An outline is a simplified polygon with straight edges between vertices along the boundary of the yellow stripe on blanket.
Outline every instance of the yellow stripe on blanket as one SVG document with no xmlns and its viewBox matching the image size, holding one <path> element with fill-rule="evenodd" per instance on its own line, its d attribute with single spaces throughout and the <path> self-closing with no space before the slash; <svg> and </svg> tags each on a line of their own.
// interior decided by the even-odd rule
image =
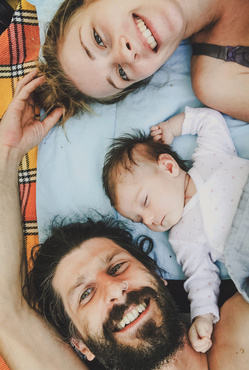
<svg viewBox="0 0 249 370">
<path fill-rule="evenodd" d="M 17 82 L 25 75 L 35 67 L 35 61 L 39 54 L 40 43 L 37 17 L 35 7 L 26 1 L 22 0 L 15 11 L 10 25 L 0 36 L 0 117 L 1 119 L 13 97 Z M 22 160 L 19 170 L 19 184 L 23 224 L 24 240 L 27 258 L 28 261 L 32 247 L 38 243 L 37 219 L 36 214 L 36 180 L 37 158 L 37 148 L 33 148 Z M 0 356 L 0 370 L 10 370 L 3 360 Z"/>
</svg>

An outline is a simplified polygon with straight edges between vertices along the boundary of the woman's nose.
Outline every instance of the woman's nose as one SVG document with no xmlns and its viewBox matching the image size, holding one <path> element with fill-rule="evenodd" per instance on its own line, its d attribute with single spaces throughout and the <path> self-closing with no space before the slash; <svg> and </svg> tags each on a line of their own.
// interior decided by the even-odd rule
<svg viewBox="0 0 249 370">
<path fill-rule="evenodd" d="M 133 62 L 138 59 L 138 55 L 136 52 L 134 44 L 133 46 L 130 40 L 124 36 L 121 36 L 119 40 L 119 48 L 120 50 L 121 58 L 123 58 L 123 62 Z"/>
</svg>

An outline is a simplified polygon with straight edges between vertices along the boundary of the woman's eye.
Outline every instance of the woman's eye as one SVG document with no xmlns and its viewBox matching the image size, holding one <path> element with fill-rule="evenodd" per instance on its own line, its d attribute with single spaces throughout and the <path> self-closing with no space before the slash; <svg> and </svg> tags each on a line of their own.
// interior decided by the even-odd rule
<svg viewBox="0 0 249 370">
<path fill-rule="evenodd" d="M 129 81 L 129 80 L 125 72 L 119 64 L 118 69 L 119 74 L 123 80 L 128 81 Z"/>
<path fill-rule="evenodd" d="M 101 38 L 96 31 L 95 29 L 94 32 L 94 38 L 97 44 L 101 46 L 104 46 L 104 44 Z"/>
<path fill-rule="evenodd" d="M 113 275 L 121 268 L 122 264 L 123 263 L 120 263 L 116 265 L 112 268 L 111 267 L 110 274 L 111 275 Z"/>
<path fill-rule="evenodd" d="M 87 298 L 91 292 L 92 290 L 92 288 L 88 288 L 88 289 L 84 291 L 80 298 L 80 302 Z"/>
</svg>

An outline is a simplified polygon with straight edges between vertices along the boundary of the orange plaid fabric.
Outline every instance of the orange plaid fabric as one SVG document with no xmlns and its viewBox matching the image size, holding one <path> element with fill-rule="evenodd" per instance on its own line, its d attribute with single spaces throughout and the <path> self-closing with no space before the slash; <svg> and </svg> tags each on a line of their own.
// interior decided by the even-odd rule
<svg viewBox="0 0 249 370">
<path fill-rule="evenodd" d="M 2 117 L 8 105 L 12 100 L 17 83 L 21 78 L 35 67 L 35 59 L 38 57 L 40 45 L 39 32 L 37 16 L 35 7 L 24 0 L 21 0 L 16 10 L 13 15 L 11 23 L 0 37 L 0 118 Z M 36 213 L 36 179 L 37 157 L 37 148 L 33 148 L 22 160 L 19 170 L 19 184 L 23 225 L 24 238 L 27 260 L 28 261 L 32 247 L 38 243 L 38 235 Z M 10 370 L 3 360 L 0 356 L 0 370 Z"/>
</svg>

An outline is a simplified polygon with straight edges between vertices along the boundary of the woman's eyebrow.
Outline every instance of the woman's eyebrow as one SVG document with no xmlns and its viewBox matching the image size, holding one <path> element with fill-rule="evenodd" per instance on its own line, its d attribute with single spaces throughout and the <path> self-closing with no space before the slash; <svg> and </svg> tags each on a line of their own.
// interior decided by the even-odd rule
<svg viewBox="0 0 249 370">
<path fill-rule="evenodd" d="M 79 30 L 79 37 L 81 45 L 85 51 L 88 57 L 92 60 L 96 60 L 96 58 L 90 51 L 86 46 L 81 38 L 81 27 Z M 112 79 L 108 76 L 107 75 L 106 79 L 108 83 L 116 89 L 118 90 L 122 90 L 116 86 Z"/>
<path fill-rule="evenodd" d="M 122 90 L 121 89 L 117 87 L 109 76 L 107 76 L 106 79 L 108 83 L 116 89 L 118 90 Z"/>
<path fill-rule="evenodd" d="M 85 51 L 87 55 L 91 60 L 95 60 L 96 58 L 90 51 L 83 42 L 82 38 L 81 37 L 81 27 L 79 30 L 79 38 L 81 45 Z"/>
</svg>

